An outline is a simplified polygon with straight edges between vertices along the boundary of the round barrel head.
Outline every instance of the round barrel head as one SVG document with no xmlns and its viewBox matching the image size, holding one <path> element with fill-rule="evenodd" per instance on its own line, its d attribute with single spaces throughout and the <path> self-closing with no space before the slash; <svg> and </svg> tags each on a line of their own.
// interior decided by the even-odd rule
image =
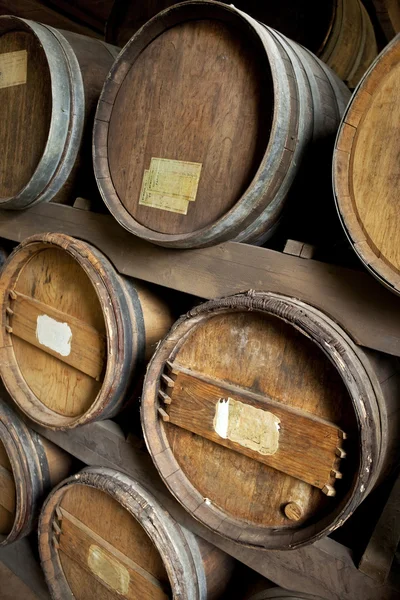
<svg viewBox="0 0 400 600">
<path fill-rule="evenodd" d="M 0 201 L 15 196 L 28 184 L 40 161 L 47 142 L 52 111 L 52 93 L 49 67 L 44 49 L 32 30 L 17 22 L 10 30 L 10 17 L 0 18 L 0 102 L 2 114 L 0 124 Z"/>
<path fill-rule="evenodd" d="M 335 516 L 348 502 L 358 476 L 359 454 L 358 424 L 352 400 L 338 370 L 318 344 L 283 318 L 264 312 L 236 306 L 233 298 L 231 308 L 211 311 L 201 308 L 199 314 L 182 320 L 156 353 L 149 367 L 142 404 L 143 426 L 150 451 L 167 484 L 175 495 L 194 516 L 222 534 L 245 543 L 269 547 L 286 547 L 303 542 L 333 521 Z"/>
<path fill-rule="evenodd" d="M 400 95 L 398 83 L 400 72 L 400 41 L 396 38 L 378 58 L 361 83 L 343 118 L 336 145 L 334 163 L 334 183 L 338 209 L 344 226 L 356 252 L 369 269 L 393 290 L 400 294 L 400 218 L 398 192 L 400 180 L 400 168 L 398 158 L 400 150 L 400 141 L 398 133 L 400 125 L 400 112 L 399 107 Z"/>
<path fill-rule="evenodd" d="M 27 255 L 22 249 L 9 267 L 12 271 L 12 283 L 7 291 L 7 317 L 13 360 L 23 389 L 18 388 L 17 393 L 32 394 L 40 406 L 42 412 L 72 419 L 84 414 L 94 402 L 101 389 L 107 364 L 107 344 L 105 319 L 96 286 L 78 261 L 61 247 L 38 242 L 29 248 Z M 32 418 L 36 414 L 32 408 Z"/>
<path fill-rule="evenodd" d="M 0 440 L 0 541 L 3 536 L 8 535 L 13 527 L 15 518 L 16 506 L 16 491 L 13 472 L 11 464 L 6 450 L 2 442 Z"/>
<path fill-rule="evenodd" d="M 179 16 L 170 22 L 156 18 L 148 27 L 148 33 L 127 47 L 121 66 L 126 71 L 126 59 L 130 64 L 113 105 L 108 134 L 107 151 L 111 180 L 119 200 L 137 223 L 155 232 L 174 235 L 193 233 L 214 223 L 229 212 L 249 187 L 259 167 L 267 146 L 274 107 L 274 101 L 270 69 L 261 43 L 244 19 L 224 7 L 196 3 L 180 12 L 180 6 L 174 9 Z M 223 16 L 213 16 L 213 11 L 223 12 Z M 139 43 L 145 46 L 137 52 Z"/>
<path fill-rule="evenodd" d="M 159 552 L 140 524 L 126 509 L 107 493 L 87 485 L 71 485 L 63 496 L 56 509 L 54 518 L 57 523 L 56 535 L 57 539 L 57 560 L 60 564 L 68 588 L 77 600 L 95 600 L 99 598 L 110 599 L 116 597 L 131 600 L 138 598 L 145 600 L 166 600 L 172 596 L 167 574 Z"/>
</svg>

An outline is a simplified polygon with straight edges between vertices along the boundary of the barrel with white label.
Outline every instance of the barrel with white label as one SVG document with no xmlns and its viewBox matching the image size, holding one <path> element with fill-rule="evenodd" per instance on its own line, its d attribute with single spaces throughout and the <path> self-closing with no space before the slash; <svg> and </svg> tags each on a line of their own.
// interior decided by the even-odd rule
<svg viewBox="0 0 400 600">
<path fill-rule="evenodd" d="M 148 367 L 142 397 L 142 424 L 148 449 L 166 485 L 183 506 L 197 519 L 223 536 L 247 546 L 277 549 L 289 549 L 311 543 L 332 531 L 345 521 L 397 460 L 398 433 L 400 422 L 398 398 L 400 378 L 398 359 L 361 350 L 334 321 L 316 309 L 300 301 L 279 294 L 251 292 L 202 304 L 180 319 L 159 346 Z"/>
<path fill-rule="evenodd" d="M 34 529 L 41 506 L 48 492 L 69 473 L 71 466 L 71 457 L 59 448 L 30 429 L 6 403 L 2 397 L 0 401 L 0 546 L 4 546 L 18 540 L 27 535 Z"/>
<path fill-rule="evenodd" d="M 54 600 L 66 599 L 89 600 L 119 598 L 123 600 L 216 600 L 221 597 L 230 578 L 234 563 L 233 559 L 179 525 L 152 494 L 131 478 L 114 470 L 105 468 L 87 468 L 60 484 L 49 497 L 43 509 L 39 525 L 39 546 L 43 570 Z"/>
<path fill-rule="evenodd" d="M 1 16 L 0 21 L 0 102 L 2 109 L 0 124 L 0 209 L 23 209 L 39 202 L 52 201 L 72 204 L 77 194 L 92 198 L 97 192 L 91 166 L 91 132 L 96 104 L 107 73 L 119 50 L 99 40 L 74 33 L 55 29 L 49 26 L 12 16 Z"/>
<path fill-rule="evenodd" d="M 106 257 L 91 245 L 62 234 L 44 234 L 28 238 L 17 247 L 4 265 L 0 280 L 1 323 L 0 344 L 1 353 L 0 373 L 12 398 L 29 417 L 41 425 L 54 428 L 70 428 L 93 420 L 109 418 L 118 412 L 130 398 L 142 375 L 145 361 L 153 352 L 156 344 L 169 328 L 172 321 L 169 307 L 154 291 L 138 282 L 120 277 Z"/>
</svg>

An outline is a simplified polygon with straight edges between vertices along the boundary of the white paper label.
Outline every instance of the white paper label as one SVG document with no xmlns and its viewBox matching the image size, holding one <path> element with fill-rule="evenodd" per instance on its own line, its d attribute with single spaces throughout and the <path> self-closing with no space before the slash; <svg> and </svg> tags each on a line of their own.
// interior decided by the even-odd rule
<svg viewBox="0 0 400 600">
<path fill-rule="evenodd" d="M 272 413 L 241 402 L 230 398 L 222 398 L 217 402 L 214 423 L 214 430 L 222 439 L 228 439 L 263 455 L 271 455 L 276 453 L 279 447 L 279 439 L 280 419 Z"/>
<path fill-rule="evenodd" d="M 37 317 L 36 336 L 39 343 L 44 346 L 63 356 L 69 356 L 71 352 L 72 331 L 68 324 L 60 322 L 46 315 L 40 315 Z"/>
</svg>

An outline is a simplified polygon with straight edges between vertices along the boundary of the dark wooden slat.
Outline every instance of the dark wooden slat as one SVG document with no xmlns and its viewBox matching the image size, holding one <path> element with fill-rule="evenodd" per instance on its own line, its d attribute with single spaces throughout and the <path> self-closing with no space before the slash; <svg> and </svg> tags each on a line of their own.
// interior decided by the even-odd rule
<svg viewBox="0 0 400 600">
<path fill-rule="evenodd" d="M 218 297 L 252 289 L 278 292 L 296 297 L 321 309 L 343 326 L 358 344 L 400 357 L 400 299 L 385 289 L 368 274 L 280 253 L 267 249 L 230 242 L 206 249 L 181 251 L 153 246 L 129 234 L 110 216 L 78 210 L 71 207 L 47 203 L 22 212 L 10 211 L 0 211 L 0 236 L 10 240 L 19 241 L 32 234 L 52 231 L 66 233 L 93 243 L 108 256 L 120 273 L 204 298 Z"/>
</svg>

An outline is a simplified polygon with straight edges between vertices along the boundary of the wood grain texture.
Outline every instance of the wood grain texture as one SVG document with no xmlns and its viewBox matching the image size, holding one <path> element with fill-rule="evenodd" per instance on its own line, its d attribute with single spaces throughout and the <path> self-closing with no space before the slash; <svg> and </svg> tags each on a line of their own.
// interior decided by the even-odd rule
<svg viewBox="0 0 400 600">
<path fill-rule="evenodd" d="M 0 98 L 4 106 L 5 116 L 0 128 L 2 144 L 0 168 L 1 175 L 0 200 L 2 207 L 13 209 L 23 209 L 35 202 L 52 201 L 72 203 L 75 198 L 70 194 L 92 195 L 96 192 L 94 180 L 89 171 L 87 177 L 77 179 L 77 168 L 87 168 L 91 162 L 90 143 L 90 133 L 94 110 L 103 83 L 117 51 L 100 41 L 67 31 L 62 32 L 42 24 L 29 21 L 13 16 L 0 16 L 0 53 L 4 58 L 11 51 L 27 51 L 27 70 L 26 83 L 4 87 L 0 91 Z M 84 139 L 89 135 L 89 143 Z"/>
<path fill-rule="evenodd" d="M 104 34 L 104 28 L 107 21 L 113 5 L 113 0 L 80 0 L 72 3 L 67 0 L 49 0 L 49 2 L 54 8 L 62 13 L 69 15 L 73 21 L 80 21 L 84 23 L 88 26 L 96 30 L 101 34 Z"/>
<path fill-rule="evenodd" d="M 202 19 L 174 26 L 158 37 L 140 54 L 122 84 L 112 111 L 108 139 L 108 157 L 112 181 L 123 204 L 133 218 L 146 227 L 164 233 L 176 234 L 189 233 L 210 225 L 233 207 L 252 181 L 264 153 L 273 109 L 269 68 L 264 59 L 257 56 L 256 43 L 247 40 L 237 29 L 222 22 Z M 141 206 L 139 201 L 144 169 L 148 169 L 152 156 L 201 164 L 201 177 L 195 202 L 191 202 L 187 215 Z"/>
<path fill-rule="evenodd" d="M 397 404 L 399 377 L 398 361 L 363 354 L 333 321 L 315 309 L 293 299 L 276 294 L 250 292 L 200 305 L 178 321 L 158 348 L 147 369 L 141 408 L 142 424 L 147 446 L 165 483 L 186 509 L 207 526 L 235 541 L 256 547 L 291 548 L 306 544 L 334 530 L 355 510 L 390 465 L 394 468 L 398 461 L 397 432 L 400 414 Z M 242 402 L 252 402 L 253 394 L 272 398 L 282 406 L 280 429 L 284 440 L 284 411 L 296 409 L 329 421 L 349 435 L 337 454 L 344 459 L 339 466 L 343 476 L 336 484 L 336 498 L 332 499 L 334 491 L 328 483 L 325 490 L 328 498 L 319 490 L 302 481 L 282 472 L 284 459 L 275 465 L 273 456 L 258 458 L 232 444 L 228 447 L 213 435 L 204 435 L 210 420 L 209 412 L 204 412 L 204 405 L 221 397 L 234 397 L 239 387 Z M 202 386 L 200 394 L 189 377 L 182 393 L 179 370 L 181 366 L 208 382 L 213 380 L 214 386 Z M 178 426 L 193 420 L 186 430 L 173 424 L 180 406 L 174 408 L 174 393 L 185 399 L 185 410 L 191 411 L 191 416 L 178 416 Z M 284 508 L 292 502 L 299 506 L 301 517 L 296 521 L 287 517 Z M 304 475 L 311 459 L 303 452 L 300 458 Z M 167 381 L 164 372 L 166 362 L 172 363 Z M 160 389 L 170 397 L 172 403 L 164 405 L 165 398 Z M 248 422 L 243 428 L 249 440 Z M 217 415 L 212 426 L 217 431 Z M 394 387 L 385 388 L 390 380 Z M 369 417 L 374 424 L 369 428 Z"/>
<path fill-rule="evenodd" d="M 192 370 L 182 369 L 174 362 L 175 380 L 170 395 L 171 404 L 167 404 L 166 411 L 169 418 L 168 422 L 220 444 L 285 473 L 321 489 L 328 485 L 335 485 L 335 479 L 331 472 L 336 470 L 338 477 L 339 461 L 336 453 L 342 445 L 343 432 L 328 421 L 317 419 L 310 413 L 292 410 L 278 401 L 235 386 L 228 386 L 225 381 L 207 378 Z M 278 448 L 274 453 L 263 454 L 227 439 L 222 438 L 215 430 L 216 407 L 220 398 L 225 399 L 229 398 L 264 411 L 268 411 L 279 419 L 279 437 Z"/>
<path fill-rule="evenodd" d="M 100 467 L 87 469 L 67 480 L 51 494 L 43 510 L 39 526 L 40 552 L 45 574 L 54 598 L 60 599 L 73 592 L 77 598 L 87 599 L 97 589 L 100 598 L 108 599 L 116 597 L 131 598 L 156 598 L 163 599 L 179 596 L 196 600 L 217 599 L 224 590 L 232 571 L 233 561 L 223 553 L 184 530 L 171 518 L 166 510 L 137 482 L 117 471 Z"/>
<path fill-rule="evenodd" d="M 122 279 L 105 257 L 94 248 L 73 238 L 56 234 L 48 234 L 27 240 L 14 251 L 2 273 L 0 282 L 3 311 L 2 367 L 6 386 L 21 409 L 39 422 L 54 427 L 72 427 L 89 420 L 117 413 L 126 402 L 135 398 L 134 389 L 143 371 L 146 357 L 169 328 L 173 318 L 168 305 L 155 291 Z"/>
<path fill-rule="evenodd" d="M 63 432 L 43 428 L 33 423 L 33 427 L 87 464 L 94 466 L 102 464 L 114 469 L 121 470 L 144 485 L 173 516 L 180 524 L 231 555 L 277 584 L 283 586 L 290 580 L 291 586 L 302 592 L 317 595 L 328 600 L 397 600 L 399 591 L 392 585 L 378 583 L 358 570 L 355 565 L 352 551 L 328 537 L 307 547 L 288 552 L 284 551 L 253 550 L 228 540 L 207 528 L 194 518 L 176 501 L 163 484 L 155 467 L 149 456 L 138 439 L 131 435 L 128 439 L 117 424 L 111 421 L 104 421 L 86 425 L 85 427 Z M 90 600 L 96 600 L 96 596 L 89 596 Z"/>
<path fill-rule="evenodd" d="M 349 97 L 348 90 L 333 73 L 309 52 L 272 29 L 267 28 L 233 6 L 204 1 L 172 7 L 148 23 L 126 46 L 111 70 L 102 92 L 96 115 L 93 141 L 95 175 L 105 203 L 120 223 L 131 232 L 160 245 L 183 248 L 204 247 L 231 239 L 261 244 L 271 235 L 296 184 L 302 187 L 299 175 L 300 166 L 311 164 L 319 176 L 314 181 L 320 198 L 330 175 L 306 161 L 318 144 L 315 161 L 326 151 L 329 157 L 340 116 Z M 177 193 L 177 174 L 161 177 L 153 163 L 159 160 L 189 162 L 201 166 L 196 195 Z"/>
<path fill-rule="evenodd" d="M 76 348 L 79 353 L 79 344 L 84 341 L 89 353 L 93 354 L 98 348 L 98 340 L 106 337 L 106 327 L 102 309 L 96 290 L 88 276 L 76 260 L 61 249 L 49 246 L 49 249 L 37 252 L 19 272 L 17 283 L 14 289 L 17 294 L 15 302 L 10 299 L 10 309 L 17 314 L 10 315 L 9 321 L 11 328 L 16 316 L 16 332 L 12 332 L 14 356 L 22 376 L 33 393 L 45 406 L 59 414 L 74 418 L 88 410 L 101 389 L 103 381 L 98 370 L 95 377 L 92 369 L 76 364 L 82 362 L 82 357 L 71 350 L 69 357 L 63 357 L 40 344 L 37 339 L 37 318 L 40 314 L 38 305 L 32 317 L 34 321 L 30 337 L 26 331 L 23 335 L 19 334 L 21 326 L 18 321 L 18 294 L 38 302 L 44 313 L 62 323 L 78 324 L 82 322 L 94 335 L 86 340 L 78 339 Z M 56 313 L 65 314 L 63 319 L 57 318 Z M 29 312 L 24 310 L 25 323 Z M 94 341 L 95 345 L 94 350 L 90 349 Z M 46 312 L 47 305 L 50 310 Z"/>
<path fill-rule="evenodd" d="M 399 96 L 397 83 L 400 57 L 400 43 L 395 39 L 378 58 L 363 80 L 344 115 L 336 145 L 333 169 L 336 199 L 338 208 L 342 221 L 355 250 L 361 259 L 376 276 L 398 294 L 400 290 L 400 271 L 399 236 L 397 202 L 397 190 L 400 177 L 400 172 L 395 158 L 399 149 L 398 137 L 395 133 L 400 125 L 398 106 Z"/>
<path fill-rule="evenodd" d="M 236 243 L 226 243 L 213 248 L 180 252 L 154 246 L 129 234 L 111 217 L 49 203 L 20 213 L 0 211 L 0 236 L 18 242 L 31 235 L 54 231 L 74 236 L 92 243 L 106 255 L 121 274 L 161 285 L 165 287 L 208 299 L 232 294 L 251 289 L 280 292 L 303 300 L 319 308 L 329 315 L 343 327 L 357 344 L 397 356 L 400 356 L 400 300 L 385 289 L 368 274 L 312 260 L 306 260 L 267 249 Z"/>
<path fill-rule="evenodd" d="M 1 148 L 0 157 L 0 195 L 2 199 L 14 196 L 26 185 L 32 176 L 42 156 L 48 136 L 52 106 L 50 71 L 45 54 L 38 39 L 31 33 L 23 31 L 12 31 L 0 35 L 0 56 L 11 52 L 22 51 L 27 51 L 27 71 L 26 84 L 0 88 L 0 99 L 3 117 L 0 123 Z"/>
<path fill-rule="evenodd" d="M 42 440 L 37 433 L 29 429 L 17 415 L 8 406 L 4 401 L 6 394 L 1 384 L 0 419 L 0 529 L 1 538 L 0 546 L 6 546 L 30 533 L 36 525 L 36 520 L 42 503 L 52 484 L 56 485 L 61 480 L 70 473 L 71 459 L 63 450 L 46 440 Z"/>
</svg>

